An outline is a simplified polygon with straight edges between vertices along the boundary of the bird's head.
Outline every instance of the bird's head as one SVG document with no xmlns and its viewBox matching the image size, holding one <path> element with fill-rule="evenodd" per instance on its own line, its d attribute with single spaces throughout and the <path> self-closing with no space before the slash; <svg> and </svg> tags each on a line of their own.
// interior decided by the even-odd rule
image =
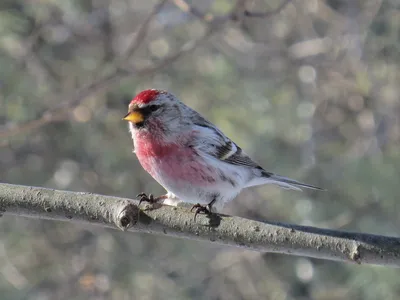
<svg viewBox="0 0 400 300">
<path fill-rule="evenodd" d="M 183 105 L 175 96 L 165 91 L 153 89 L 145 90 L 139 93 L 133 98 L 128 107 L 128 114 L 122 119 L 130 122 L 132 129 L 139 129 L 151 127 L 160 127 L 167 130 L 174 122 L 179 122 L 180 116 L 180 104 Z"/>
</svg>

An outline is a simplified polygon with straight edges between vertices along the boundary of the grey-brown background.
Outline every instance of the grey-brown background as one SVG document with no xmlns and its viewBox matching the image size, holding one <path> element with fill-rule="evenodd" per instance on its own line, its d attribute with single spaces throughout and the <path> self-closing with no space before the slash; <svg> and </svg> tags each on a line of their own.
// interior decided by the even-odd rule
<svg viewBox="0 0 400 300">
<path fill-rule="evenodd" d="M 211 37 L 200 41 L 194 50 L 163 66 L 135 76 L 136 70 L 159 64 L 186 44 L 201 37 L 210 25 L 193 15 L 182 11 L 183 1 L 167 1 L 149 24 L 148 33 L 131 57 L 122 56 L 157 2 L 133 0 L 2 0 L 0 6 L 0 181 L 4 182 L 133 197 L 140 192 L 163 193 L 162 188 L 143 171 L 132 152 L 132 143 L 125 123 L 121 119 L 131 98 L 146 87 L 167 89 L 211 120 L 268 170 L 326 188 L 328 192 L 303 192 L 283 191 L 273 187 L 262 187 L 246 190 L 226 208 L 226 212 L 250 217 L 330 228 L 398 236 L 400 206 L 398 201 L 400 157 L 399 143 L 400 137 L 400 6 L 398 0 L 298 0 L 290 1 L 279 13 L 262 18 L 240 15 L 213 25 Z M 398 299 L 400 278 L 398 270 L 381 267 L 362 266 L 283 255 L 254 253 L 202 243 L 138 234 L 129 234 L 78 225 L 5 216 L 0 219 L 0 298 L 5 299 L 314 299 Z M 198 11 L 226 17 L 234 7 L 234 2 L 219 0 L 191 1 Z M 246 1 L 247 10 L 263 12 L 279 7 L 280 1 Z M 82 89 L 112 73 L 121 66 L 121 78 L 89 89 L 90 93 L 81 97 Z M 52 119 L 41 127 L 29 122 L 27 128 L 19 126 L 35 119 L 45 120 Z"/>
</svg>

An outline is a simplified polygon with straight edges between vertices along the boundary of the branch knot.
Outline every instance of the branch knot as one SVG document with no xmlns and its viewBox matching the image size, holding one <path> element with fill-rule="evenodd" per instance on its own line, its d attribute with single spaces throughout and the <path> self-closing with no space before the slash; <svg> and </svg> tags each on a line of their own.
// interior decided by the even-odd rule
<svg viewBox="0 0 400 300">
<path fill-rule="evenodd" d="M 139 209 L 138 206 L 132 203 L 129 203 L 125 205 L 125 206 L 122 210 L 118 215 L 116 220 L 115 223 L 117 227 L 124 231 L 125 231 L 136 224 L 138 220 L 139 213 Z"/>
</svg>

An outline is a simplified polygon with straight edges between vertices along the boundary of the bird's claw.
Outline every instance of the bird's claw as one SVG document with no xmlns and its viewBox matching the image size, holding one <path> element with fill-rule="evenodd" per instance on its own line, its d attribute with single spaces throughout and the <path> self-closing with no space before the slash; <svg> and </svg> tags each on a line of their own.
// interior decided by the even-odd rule
<svg viewBox="0 0 400 300">
<path fill-rule="evenodd" d="M 213 214 L 212 213 L 207 207 L 208 206 L 204 206 L 198 203 L 194 205 L 193 205 L 190 211 L 192 212 L 195 209 L 194 221 L 196 221 L 196 217 L 199 213 L 203 213 L 209 215 Z"/>
<path fill-rule="evenodd" d="M 142 202 L 147 202 L 153 204 L 157 202 L 158 200 L 157 198 L 153 198 L 155 197 L 151 194 L 147 195 L 146 193 L 141 193 L 136 196 L 136 198 L 140 199 L 139 200 L 139 207 Z"/>
</svg>

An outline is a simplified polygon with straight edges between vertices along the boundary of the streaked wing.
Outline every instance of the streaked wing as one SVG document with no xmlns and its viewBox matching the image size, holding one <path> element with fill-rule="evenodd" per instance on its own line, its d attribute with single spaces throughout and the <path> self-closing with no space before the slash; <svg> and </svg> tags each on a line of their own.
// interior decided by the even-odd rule
<svg viewBox="0 0 400 300">
<path fill-rule="evenodd" d="M 201 123 L 197 123 L 195 127 L 195 131 L 198 132 L 198 138 L 195 147 L 201 154 L 212 156 L 214 158 L 227 163 L 240 166 L 246 166 L 244 167 L 263 169 L 255 162 L 238 146 L 235 143 L 225 136 L 222 132 L 207 121 L 203 119 Z"/>
<path fill-rule="evenodd" d="M 215 153 L 218 158 L 222 161 L 236 165 L 248 166 L 253 168 L 259 166 L 253 160 L 242 151 L 242 149 L 233 142 L 229 140 L 226 144 L 216 147 L 216 151 Z"/>
</svg>

